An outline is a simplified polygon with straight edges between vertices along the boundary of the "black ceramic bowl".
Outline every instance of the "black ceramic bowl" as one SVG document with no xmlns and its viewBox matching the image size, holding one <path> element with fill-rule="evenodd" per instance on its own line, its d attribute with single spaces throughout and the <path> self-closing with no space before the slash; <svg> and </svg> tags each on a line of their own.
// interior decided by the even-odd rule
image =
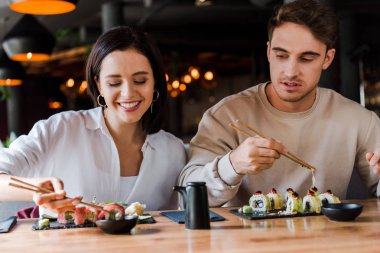
<svg viewBox="0 0 380 253">
<path fill-rule="evenodd" d="M 130 232 L 136 225 L 138 220 L 138 216 L 134 215 L 130 215 L 132 216 L 125 216 L 125 219 L 116 221 L 110 220 L 98 220 L 97 219 L 96 224 L 103 232 L 111 234 L 117 234 L 130 233 Z"/>
<path fill-rule="evenodd" d="M 363 206 L 359 204 L 351 203 L 337 203 L 333 204 L 327 204 L 323 206 L 322 207 L 322 213 L 328 217 L 329 219 L 337 221 L 351 221 L 355 219 L 362 212 Z"/>
</svg>

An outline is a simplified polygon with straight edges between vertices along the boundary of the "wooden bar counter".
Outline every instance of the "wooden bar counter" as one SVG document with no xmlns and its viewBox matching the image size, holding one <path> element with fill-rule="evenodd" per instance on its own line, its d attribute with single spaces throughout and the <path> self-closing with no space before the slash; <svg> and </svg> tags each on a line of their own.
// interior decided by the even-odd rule
<svg viewBox="0 0 380 253">
<path fill-rule="evenodd" d="M 19 252 L 26 253 L 39 252 L 107 252 L 111 253 L 122 252 L 222 252 L 300 252 L 304 253 L 319 252 L 353 253 L 380 252 L 380 200 L 373 199 L 362 201 L 355 201 L 364 205 L 363 213 L 353 222 L 340 222 L 332 221 L 323 215 L 306 217 L 270 219 L 250 221 L 229 213 L 229 208 L 212 208 L 213 211 L 225 217 L 227 221 L 211 222 L 211 230 L 186 230 L 183 224 L 177 224 L 156 212 L 151 212 L 158 223 L 138 225 L 132 230 L 132 234 L 118 235 L 105 234 L 98 228 L 60 229 L 56 230 L 32 231 L 33 220 L 19 220 L 17 225 L 10 233 L 0 234 L 0 252 Z"/>
</svg>

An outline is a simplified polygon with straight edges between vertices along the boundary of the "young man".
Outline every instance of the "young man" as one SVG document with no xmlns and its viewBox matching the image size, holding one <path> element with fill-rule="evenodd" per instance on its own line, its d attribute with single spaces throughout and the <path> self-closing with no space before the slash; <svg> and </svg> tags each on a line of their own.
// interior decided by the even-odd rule
<svg viewBox="0 0 380 253">
<path fill-rule="evenodd" d="M 329 67 L 335 55 L 334 45 L 337 35 L 337 18 L 330 8 L 312 0 L 300 0 L 280 6 L 268 24 L 268 32 L 267 55 L 270 66 L 270 81 L 253 87 L 224 99 L 205 113 L 200 123 L 197 135 L 192 139 L 190 147 L 190 159 L 180 176 L 181 185 L 191 181 L 206 181 L 209 191 L 209 202 L 212 207 L 225 204 L 237 206 L 248 203 L 249 196 L 259 190 L 267 193 L 273 187 L 283 194 L 289 186 L 304 196 L 312 184 L 311 171 L 282 155 L 289 151 L 315 167 L 316 187 L 323 192 L 329 189 L 340 198 L 345 198 L 350 178 L 354 168 L 358 171 L 372 195 L 377 195 L 380 149 L 380 120 L 375 114 L 331 90 L 318 87 L 321 72 Z M 252 133 L 252 137 L 248 137 L 243 133 L 229 126 L 230 122 L 245 130 L 244 123 L 271 138 L 263 138 Z"/>
</svg>

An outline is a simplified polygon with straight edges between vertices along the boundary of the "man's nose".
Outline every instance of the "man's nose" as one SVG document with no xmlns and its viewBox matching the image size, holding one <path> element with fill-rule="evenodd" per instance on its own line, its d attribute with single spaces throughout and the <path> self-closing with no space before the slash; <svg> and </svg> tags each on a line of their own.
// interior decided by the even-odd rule
<svg viewBox="0 0 380 253">
<path fill-rule="evenodd" d="M 293 78 L 299 75 L 299 65 L 297 61 L 292 59 L 287 62 L 285 70 L 285 74 L 287 78 Z"/>
</svg>

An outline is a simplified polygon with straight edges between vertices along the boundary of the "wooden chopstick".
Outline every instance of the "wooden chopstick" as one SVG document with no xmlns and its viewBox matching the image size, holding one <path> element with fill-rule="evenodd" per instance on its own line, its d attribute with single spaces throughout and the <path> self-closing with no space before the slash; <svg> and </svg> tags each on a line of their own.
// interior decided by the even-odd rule
<svg viewBox="0 0 380 253">
<path fill-rule="evenodd" d="M 301 166 L 311 170 L 315 170 L 316 168 L 313 166 L 304 161 L 293 154 L 289 152 L 285 153 L 287 154 L 281 154 L 283 155 L 289 159 L 301 165 Z M 252 128 L 238 120 L 234 121 L 236 122 L 240 122 L 244 127 L 248 129 L 257 135 L 263 138 L 267 138 L 267 137 L 256 130 Z M 240 132 L 244 134 L 248 137 L 251 137 L 252 135 L 246 131 L 238 127 L 232 123 L 229 123 L 229 126 Z"/>
<path fill-rule="evenodd" d="M 7 185 L 9 185 L 13 187 L 31 191 L 39 193 L 52 193 L 54 192 L 45 188 L 40 187 L 26 182 L 13 177 L 10 177 L 10 180 L 13 181 L 17 182 L 24 185 L 15 184 L 11 182 Z M 98 210 L 103 211 L 109 213 L 109 211 L 103 209 L 103 207 L 98 205 L 82 201 L 80 201 L 81 204 L 89 206 Z M 70 197 L 66 197 L 64 198 L 68 198 Z"/>
</svg>

